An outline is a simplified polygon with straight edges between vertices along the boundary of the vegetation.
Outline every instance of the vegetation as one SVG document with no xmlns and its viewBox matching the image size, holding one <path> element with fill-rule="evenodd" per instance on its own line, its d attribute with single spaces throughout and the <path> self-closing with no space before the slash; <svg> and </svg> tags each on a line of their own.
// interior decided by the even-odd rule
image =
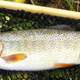
<svg viewBox="0 0 80 80">
<path fill-rule="evenodd" d="M 77 0 L 30 0 L 32 4 L 39 5 L 47 6 L 51 7 L 62 8 L 71 10 L 78 11 L 80 10 L 80 4 L 79 6 L 80 2 L 79 0 L 75 1 Z"/>
<path fill-rule="evenodd" d="M 35 5 L 40 5 L 44 6 L 53 7 L 59 8 L 66 9 L 74 11 L 80 11 L 80 0 L 4 0 L 7 1 L 13 1 L 21 3 L 29 3 Z"/>
<path fill-rule="evenodd" d="M 0 9 L 0 30 L 1 32 L 6 31 L 21 30 L 32 29 L 47 28 L 54 28 L 55 25 L 64 25 L 62 24 L 67 25 L 68 25 L 75 28 L 80 25 L 80 21 L 78 20 L 67 19 L 58 17 L 54 17 L 47 15 L 40 14 L 36 14 L 28 13 L 27 11 L 27 13 L 23 11 L 18 11 L 20 10 L 16 11 L 4 9 Z"/>
</svg>

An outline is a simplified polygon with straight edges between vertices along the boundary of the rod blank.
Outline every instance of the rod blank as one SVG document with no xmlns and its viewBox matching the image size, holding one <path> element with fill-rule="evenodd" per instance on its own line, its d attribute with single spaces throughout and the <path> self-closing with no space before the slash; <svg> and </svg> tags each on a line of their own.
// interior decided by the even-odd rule
<svg viewBox="0 0 80 80">
<path fill-rule="evenodd" d="M 72 11 L 60 9 L 47 7 L 40 6 L 28 4 L 20 3 L 13 2 L 7 1 L 0 1 L 0 8 L 3 8 L 15 10 L 24 10 L 24 11 L 33 13 L 44 14 L 52 16 L 65 17 L 65 18 L 78 19 L 76 20 L 80 19 L 80 12 Z"/>
</svg>

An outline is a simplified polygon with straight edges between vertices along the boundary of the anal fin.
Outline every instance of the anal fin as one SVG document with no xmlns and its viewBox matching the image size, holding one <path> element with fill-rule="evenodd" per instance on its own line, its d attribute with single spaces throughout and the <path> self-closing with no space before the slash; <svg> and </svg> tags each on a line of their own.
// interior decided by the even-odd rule
<svg viewBox="0 0 80 80">
<path fill-rule="evenodd" d="M 54 66 L 57 68 L 65 68 L 75 66 L 72 64 L 55 64 Z"/>
</svg>

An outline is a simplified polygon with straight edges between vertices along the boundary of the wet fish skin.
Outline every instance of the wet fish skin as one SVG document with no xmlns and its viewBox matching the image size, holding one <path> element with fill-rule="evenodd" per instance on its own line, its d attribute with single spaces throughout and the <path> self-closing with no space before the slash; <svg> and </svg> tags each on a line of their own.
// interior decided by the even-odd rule
<svg viewBox="0 0 80 80">
<path fill-rule="evenodd" d="M 63 68 L 64 67 L 76 64 L 80 64 L 80 44 L 79 46 L 80 42 L 80 32 L 70 31 L 57 30 L 51 29 L 40 29 L 36 30 L 30 30 L 22 31 L 12 32 L 4 33 L 0 33 L 0 40 L 3 45 L 4 43 L 4 48 L 2 54 L 1 53 L 0 64 L 1 64 L 0 67 L 1 69 L 12 70 L 19 70 L 23 71 L 28 70 L 26 71 L 35 70 L 41 70 L 50 69 L 54 68 L 53 69 L 61 67 Z M 23 60 L 18 62 L 13 63 L 9 63 L 5 61 L 2 57 L 9 56 L 9 55 L 18 54 L 16 53 L 21 53 L 26 54 L 27 58 Z"/>
</svg>

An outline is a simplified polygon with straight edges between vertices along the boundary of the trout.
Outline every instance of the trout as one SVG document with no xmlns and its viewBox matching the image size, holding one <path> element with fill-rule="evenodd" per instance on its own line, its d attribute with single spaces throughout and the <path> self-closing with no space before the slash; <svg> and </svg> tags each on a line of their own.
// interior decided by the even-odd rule
<svg viewBox="0 0 80 80">
<path fill-rule="evenodd" d="M 48 69 L 63 68 L 70 67 L 74 65 L 80 64 L 80 32 L 72 31 L 57 30 L 51 29 L 37 29 L 35 30 L 18 31 L 10 32 L 6 32 L 0 33 L 0 69 L 8 70 L 23 71 L 29 71 L 44 70 Z"/>
</svg>

